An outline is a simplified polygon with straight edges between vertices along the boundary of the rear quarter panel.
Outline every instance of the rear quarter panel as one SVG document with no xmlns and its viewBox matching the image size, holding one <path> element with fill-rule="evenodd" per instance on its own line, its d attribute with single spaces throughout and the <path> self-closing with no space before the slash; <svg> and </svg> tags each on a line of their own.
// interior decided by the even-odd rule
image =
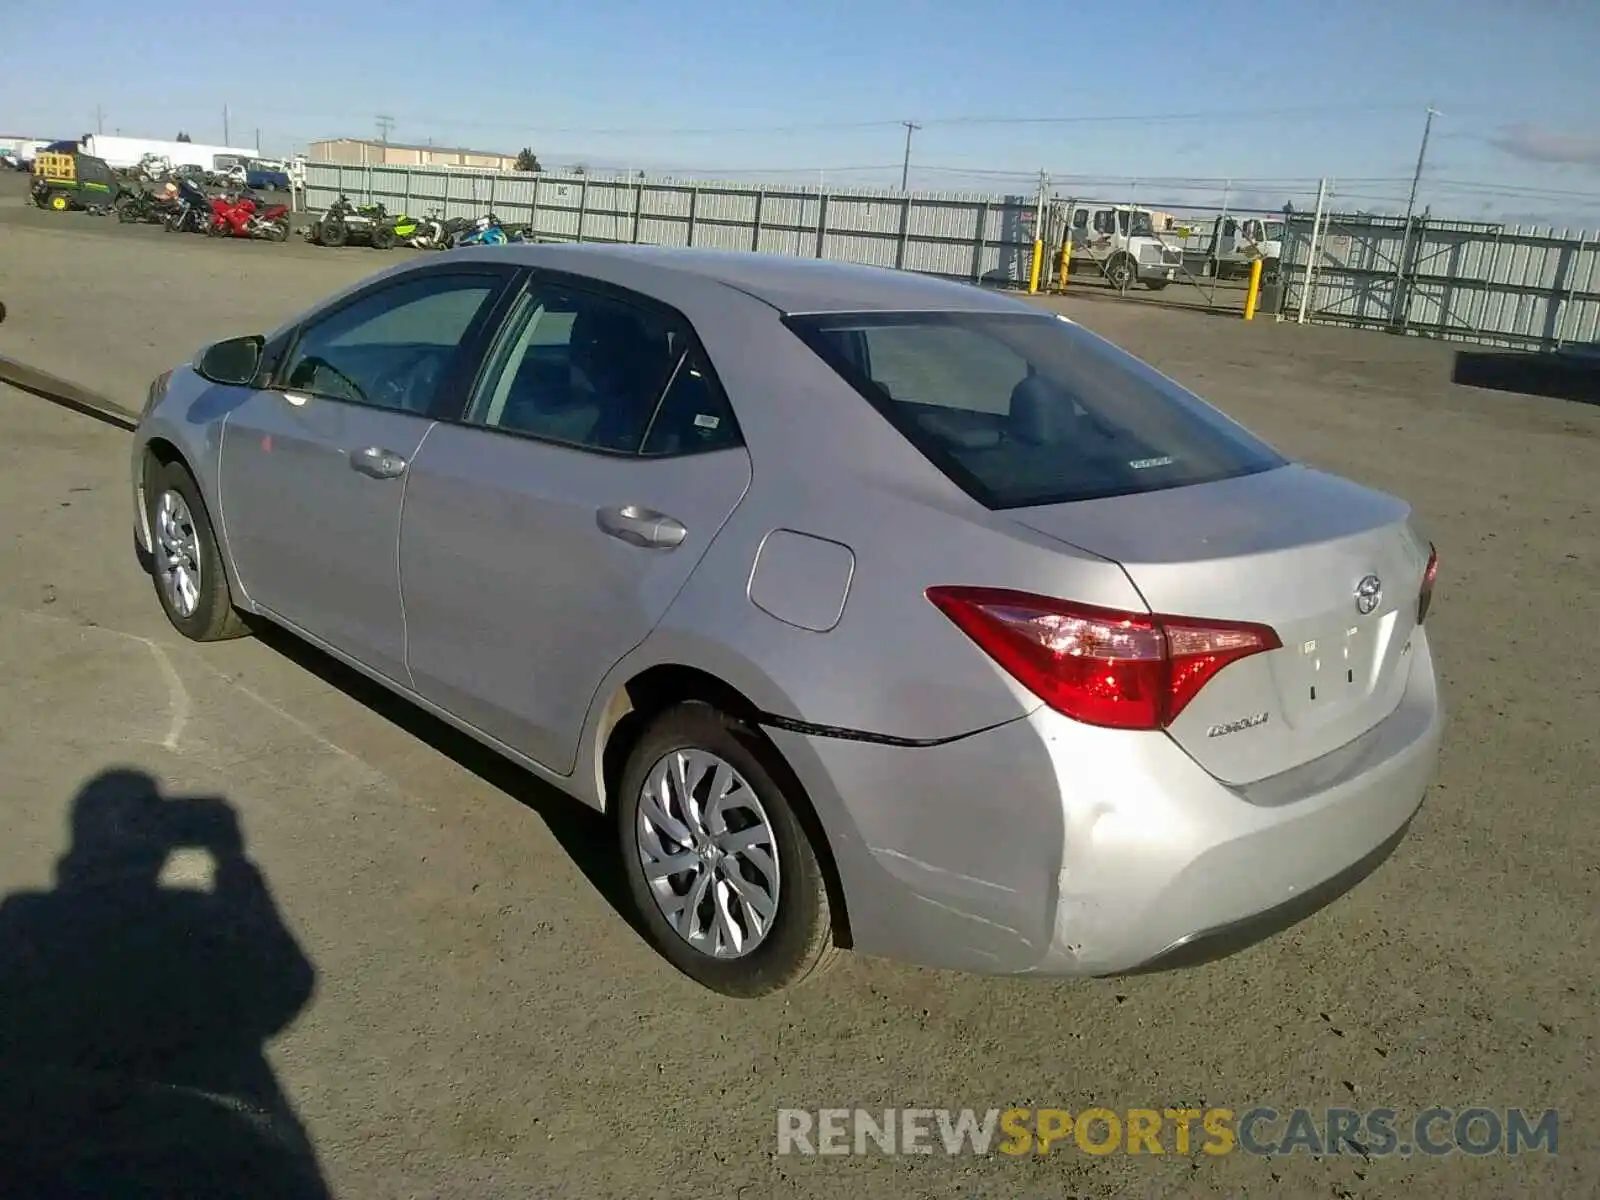
<svg viewBox="0 0 1600 1200">
<path fill-rule="evenodd" d="M 647 644 L 660 656 L 718 644 L 769 681 L 781 715 L 812 723 L 916 740 L 951 738 L 1022 716 L 1039 705 L 924 597 L 925 588 L 942 583 L 1009 587 L 1142 611 L 1140 599 L 1121 567 L 988 512 L 954 487 L 839 377 L 782 325 L 776 310 L 723 288 L 729 299 L 690 314 L 732 402 L 750 450 L 753 483 Z M 778 620 L 749 599 L 752 568 L 766 536 L 783 528 L 848 546 L 855 556 L 853 577 L 837 625 L 822 633 Z"/>
</svg>

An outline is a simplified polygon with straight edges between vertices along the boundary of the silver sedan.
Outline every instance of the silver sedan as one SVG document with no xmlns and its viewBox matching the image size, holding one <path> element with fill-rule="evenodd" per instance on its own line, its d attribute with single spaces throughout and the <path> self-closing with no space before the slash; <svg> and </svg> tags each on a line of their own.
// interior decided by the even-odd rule
<svg viewBox="0 0 1600 1200">
<path fill-rule="evenodd" d="M 1402 501 L 1290 461 L 1161 374 L 1071 322 L 973 287 L 898 272 L 762 255 L 634 247 L 508 246 L 409 263 L 363 282 L 273 332 L 221 341 L 153 382 L 132 451 L 133 522 L 168 618 L 196 641 L 240 635 L 254 616 L 285 627 L 613 818 L 635 901 L 655 945 L 681 971 L 725 994 L 758 996 L 812 975 L 842 948 L 985 973 L 1098 976 L 1200 960 L 1299 917 L 1368 872 L 1402 836 L 1434 772 L 1443 719 L 1425 625 L 1437 562 Z"/>
</svg>

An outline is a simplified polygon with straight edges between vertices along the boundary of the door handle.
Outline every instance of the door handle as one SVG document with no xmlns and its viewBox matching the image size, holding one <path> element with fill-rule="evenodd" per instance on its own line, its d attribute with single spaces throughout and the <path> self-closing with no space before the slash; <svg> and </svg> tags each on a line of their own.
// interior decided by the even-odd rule
<svg viewBox="0 0 1600 1200">
<path fill-rule="evenodd" d="M 398 477 L 404 473 L 408 465 L 406 460 L 395 452 L 377 447 L 368 447 L 350 452 L 349 459 L 350 466 L 357 471 L 377 479 L 392 479 Z"/>
<path fill-rule="evenodd" d="M 674 518 L 647 508 L 635 505 L 602 507 L 597 513 L 597 523 L 603 532 L 629 544 L 645 548 L 670 550 L 682 543 L 687 535 L 686 527 Z"/>
</svg>

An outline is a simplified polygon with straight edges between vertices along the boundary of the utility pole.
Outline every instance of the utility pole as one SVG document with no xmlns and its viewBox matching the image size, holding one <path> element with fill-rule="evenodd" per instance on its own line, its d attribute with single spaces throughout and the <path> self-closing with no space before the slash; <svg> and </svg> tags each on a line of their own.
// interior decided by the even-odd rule
<svg viewBox="0 0 1600 1200">
<path fill-rule="evenodd" d="M 1394 326 L 1403 324 L 1404 305 L 1402 295 L 1405 267 L 1410 251 L 1414 207 L 1425 164 L 1425 159 L 1434 117 L 1440 114 L 1430 105 L 1426 111 L 1426 119 L 1406 209 L 1401 248 L 1397 257 L 1393 300 L 1394 308 L 1391 319 Z"/>
<path fill-rule="evenodd" d="M 1425 158 L 1434 117 L 1440 114 L 1430 106 L 1426 111 L 1426 119 L 1417 161 L 1411 186 L 1406 211 L 1406 222 L 1408 231 L 1411 220 L 1422 174 L 1425 166 Z"/>
<path fill-rule="evenodd" d="M 255 149 L 259 155 L 261 148 L 261 132 L 258 126 L 255 131 Z"/>
<path fill-rule="evenodd" d="M 102 106 L 97 104 L 96 109 L 96 128 L 97 134 L 103 134 L 103 120 L 104 114 Z"/>
<path fill-rule="evenodd" d="M 901 190 L 904 191 L 908 189 L 909 166 L 913 133 L 922 127 L 913 121 L 902 121 L 902 125 L 906 128 L 906 133 L 902 171 Z"/>
<path fill-rule="evenodd" d="M 387 151 L 389 134 L 395 124 L 394 117 L 380 113 L 376 118 L 376 122 L 379 133 L 382 150 L 381 164 L 387 166 Z"/>
<path fill-rule="evenodd" d="M 229 114 L 228 105 L 223 105 L 223 123 L 224 137 L 223 142 L 225 146 L 231 145 Z"/>
</svg>

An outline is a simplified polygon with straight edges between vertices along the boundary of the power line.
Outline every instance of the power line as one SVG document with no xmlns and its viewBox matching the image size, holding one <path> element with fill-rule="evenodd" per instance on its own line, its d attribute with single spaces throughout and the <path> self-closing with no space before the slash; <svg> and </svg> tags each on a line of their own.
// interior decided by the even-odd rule
<svg viewBox="0 0 1600 1200">
<path fill-rule="evenodd" d="M 1162 125 L 1175 123 L 1341 117 L 1364 112 L 1371 113 L 1412 111 L 1412 106 L 1394 104 L 1330 105 L 1243 109 L 1201 110 L 1136 114 L 1074 114 L 1030 116 L 968 115 L 928 118 L 913 123 L 917 129 L 982 126 L 1013 127 L 1044 125 L 1114 124 Z M 434 114 L 424 117 L 405 117 L 405 124 L 501 130 L 522 129 L 525 133 L 543 136 L 654 137 L 724 136 L 742 134 L 768 135 L 897 128 L 906 127 L 906 120 L 888 118 L 850 121 L 786 122 L 763 125 L 722 125 L 678 127 L 624 126 L 526 126 L 514 121 L 489 121 Z M 333 121 L 348 119 L 349 114 L 274 109 L 280 117 L 295 116 Z M 396 118 L 385 118 L 392 127 Z"/>
</svg>

